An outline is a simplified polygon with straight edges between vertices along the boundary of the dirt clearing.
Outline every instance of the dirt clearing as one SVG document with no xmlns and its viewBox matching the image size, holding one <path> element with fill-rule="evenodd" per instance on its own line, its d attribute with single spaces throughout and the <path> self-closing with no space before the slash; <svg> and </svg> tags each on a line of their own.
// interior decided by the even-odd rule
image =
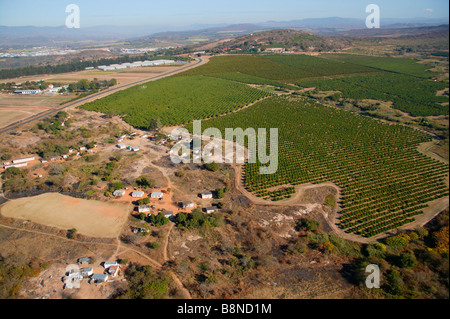
<svg viewBox="0 0 450 319">
<path fill-rule="evenodd" d="M 6 217 L 17 218 L 28 220 L 41 224 L 66 229 L 76 228 L 78 232 L 88 236 L 107 238 L 118 237 L 123 226 L 131 209 L 130 204 L 120 203 L 110 203 L 98 201 L 80 199 L 55 193 L 49 193 L 34 197 L 12 200 L 4 204 L 0 209 L 1 214 Z"/>
</svg>

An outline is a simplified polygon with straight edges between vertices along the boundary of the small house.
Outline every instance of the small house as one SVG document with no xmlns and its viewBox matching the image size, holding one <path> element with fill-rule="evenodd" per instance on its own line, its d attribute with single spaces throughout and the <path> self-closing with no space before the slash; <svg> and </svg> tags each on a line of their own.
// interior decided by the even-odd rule
<svg viewBox="0 0 450 319">
<path fill-rule="evenodd" d="M 185 201 L 181 202 L 180 206 L 183 208 L 193 208 L 194 206 L 194 202 L 192 201 Z"/>
<path fill-rule="evenodd" d="M 85 151 L 86 151 L 86 147 L 80 147 L 79 150 L 80 152 Z"/>
<path fill-rule="evenodd" d="M 214 213 L 215 212 L 217 208 L 213 206 L 209 207 L 204 208 L 204 211 L 208 214 Z"/>
<path fill-rule="evenodd" d="M 120 143 L 116 145 L 116 147 L 122 150 L 122 149 L 126 149 L 126 145 L 124 143 Z"/>
<path fill-rule="evenodd" d="M 212 199 L 213 197 L 213 193 L 210 191 L 206 192 L 204 192 L 200 194 L 200 197 L 203 199 Z"/>
<path fill-rule="evenodd" d="M 108 268 L 108 272 L 110 275 L 114 277 L 117 276 L 120 266 L 120 265 L 116 264 L 118 265 L 113 265 Z"/>
<path fill-rule="evenodd" d="M 163 213 L 166 218 L 171 218 L 173 216 L 173 212 L 171 211 L 164 211 Z"/>
<path fill-rule="evenodd" d="M 80 269 L 80 273 L 84 278 L 93 275 L 93 268 L 91 267 L 87 267 L 89 268 L 84 268 Z"/>
<path fill-rule="evenodd" d="M 135 191 L 130 195 L 134 198 L 141 198 L 143 197 L 145 193 L 142 191 Z"/>
<path fill-rule="evenodd" d="M 118 265 L 117 261 L 105 261 L 104 264 L 104 268 L 107 269 L 112 266 L 114 265 Z"/>
<path fill-rule="evenodd" d="M 99 283 L 106 282 L 108 279 L 108 275 L 106 274 L 93 274 L 91 277 L 91 278 L 95 283 Z"/>
<path fill-rule="evenodd" d="M 113 192 L 113 196 L 118 197 L 122 197 L 124 196 L 126 192 L 123 190 L 116 190 Z"/>
<path fill-rule="evenodd" d="M 138 208 L 138 212 L 141 213 L 146 213 L 150 212 L 150 206 L 148 205 L 140 205 Z"/>
<path fill-rule="evenodd" d="M 132 147 L 129 149 L 133 152 L 138 152 L 140 150 L 139 147 L 135 146 L 136 147 Z"/>
<path fill-rule="evenodd" d="M 152 192 L 151 194 L 151 198 L 154 199 L 162 199 L 164 195 L 163 194 L 162 192 Z"/>
<path fill-rule="evenodd" d="M 79 264 L 89 264 L 91 260 L 89 257 L 81 257 L 83 258 L 79 258 L 78 261 Z"/>
</svg>

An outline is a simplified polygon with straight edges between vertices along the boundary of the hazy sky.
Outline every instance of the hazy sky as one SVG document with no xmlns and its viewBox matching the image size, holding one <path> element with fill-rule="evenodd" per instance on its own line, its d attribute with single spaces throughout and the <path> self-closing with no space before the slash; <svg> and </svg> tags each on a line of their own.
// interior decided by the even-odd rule
<svg viewBox="0 0 450 319">
<path fill-rule="evenodd" d="M 309 18 L 341 17 L 365 19 L 368 14 L 365 11 L 366 6 L 373 3 L 379 5 L 381 12 L 381 18 L 413 18 L 417 17 L 448 18 L 449 0 L 277 0 L 146 0 L 49 0 L 39 1 L 31 0 L 0 0 L 0 25 L 15 26 L 33 25 L 38 26 L 63 26 L 68 15 L 65 11 L 66 6 L 70 4 L 77 4 L 80 9 L 81 26 L 110 25 L 128 26 L 147 25 L 171 25 L 178 26 L 195 24 L 238 23 L 250 23 L 263 22 L 271 20 L 282 21 Z"/>
</svg>

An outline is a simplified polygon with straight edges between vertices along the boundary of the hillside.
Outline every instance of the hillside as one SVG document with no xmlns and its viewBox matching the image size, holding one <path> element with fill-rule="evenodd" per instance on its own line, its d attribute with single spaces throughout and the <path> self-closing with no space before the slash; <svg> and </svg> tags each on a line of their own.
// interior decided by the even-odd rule
<svg viewBox="0 0 450 319">
<path fill-rule="evenodd" d="M 218 53 L 226 51 L 252 52 L 256 53 L 272 47 L 283 48 L 289 51 L 302 52 L 318 52 L 339 50 L 351 46 L 353 42 L 344 38 L 330 38 L 318 36 L 311 33 L 298 30 L 283 29 L 277 30 L 263 31 L 241 36 L 225 41 L 219 41 L 212 43 L 201 45 L 196 49 L 203 50 L 208 49 L 214 53 Z"/>
</svg>

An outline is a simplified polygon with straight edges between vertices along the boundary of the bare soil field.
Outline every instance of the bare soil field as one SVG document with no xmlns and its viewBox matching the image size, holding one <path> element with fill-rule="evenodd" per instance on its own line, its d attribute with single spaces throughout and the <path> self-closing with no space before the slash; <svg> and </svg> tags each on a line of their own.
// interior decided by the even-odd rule
<svg viewBox="0 0 450 319">
<path fill-rule="evenodd" d="M 76 228 L 82 234 L 89 236 L 104 238 L 110 238 L 118 236 L 125 222 L 131 207 L 129 204 L 111 203 L 80 199 L 55 193 L 49 193 L 30 198 L 22 198 L 9 201 L 2 206 L 0 211 L 3 216 L 28 220 L 45 225 L 66 229 Z"/>
<path fill-rule="evenodd" d="M 6 94 L 0 94 L 0 128 L 12 123 L 19 121 L 49 110 L 58 106 L 63 103 L 75 97 L 69 94 L 65 96 L 57 95 L 40 95 L 30 96 Z"/>
<path fill-rule="evenodd" d="M 48 83 L 57 82 L 68 82 L 66 83 L 76 82 L 81 79 L 87 79 L 91 81 L 95 78 L 102 80 L 108 80 L 115 78 L 118 82 L 118 84 L 126 84 L 143 79 L 169 71 L 170 71 L 178 67 L 170 66 L 158 66 L 154 67 L 145 67 L 104 72 L 100 70 L 86 70 L 67 73 L 26 76 L 16 78 L 0 80 L 0 83 L 14 82 L 19 83 L 30 81 L 38 81 L 43 80 Z"/>
</svg>

